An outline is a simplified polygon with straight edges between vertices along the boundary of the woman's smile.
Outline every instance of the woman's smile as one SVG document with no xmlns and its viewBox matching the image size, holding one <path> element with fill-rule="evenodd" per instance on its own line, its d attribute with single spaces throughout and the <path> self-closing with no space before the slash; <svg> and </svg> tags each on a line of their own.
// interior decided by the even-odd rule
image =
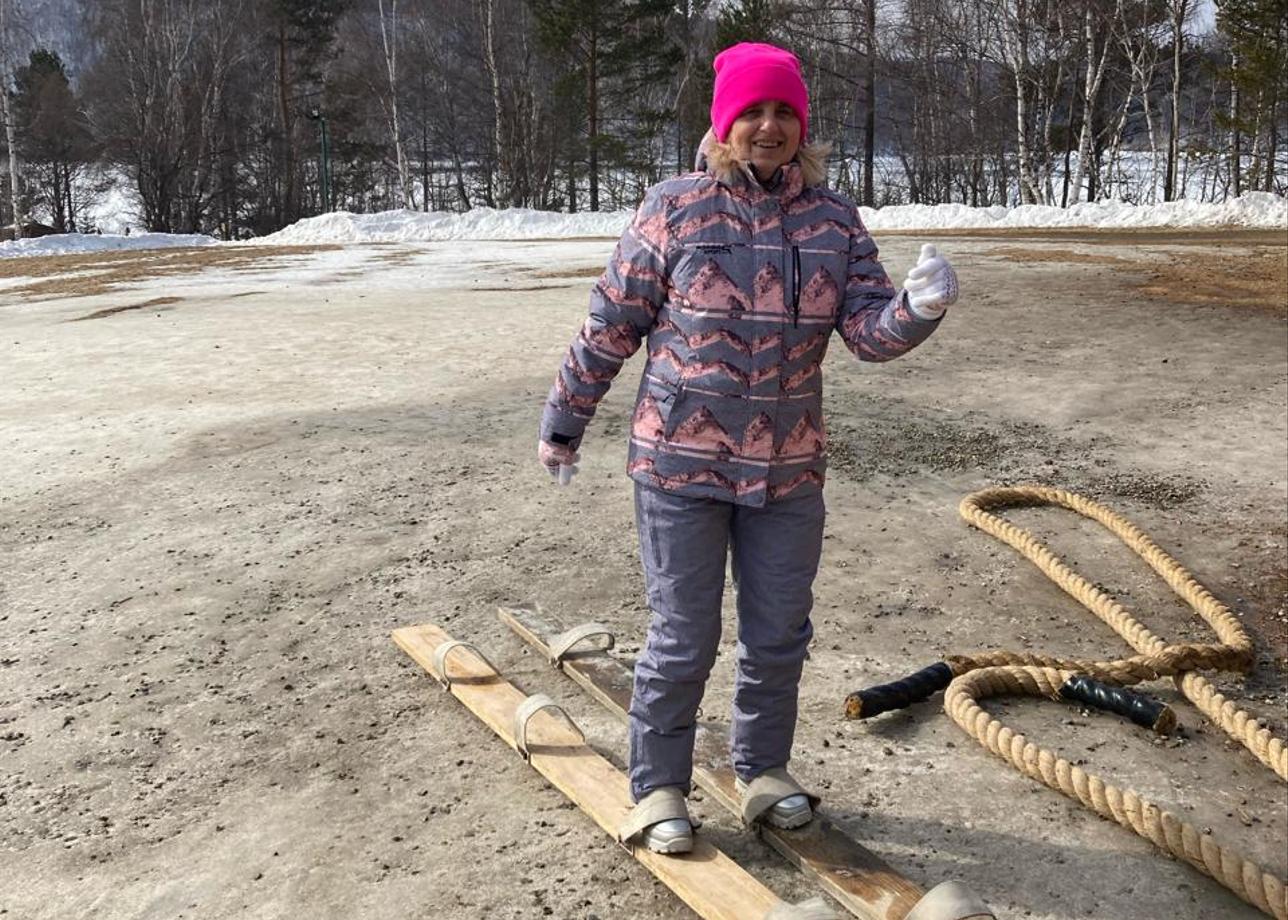
<svg viewBox="0 0 1288 920">
<path fill-rule="evenodd" d="M 768 180 L 782 166 L 795 156 L 800 145 L 801 125 L 798 115 L 789 104 L 779 101 L 765 101 L 751 106 L 744 110 L 730 126 L 728 141 L 739 158 L 750 163 L 761 181 Z"/>
</svg>

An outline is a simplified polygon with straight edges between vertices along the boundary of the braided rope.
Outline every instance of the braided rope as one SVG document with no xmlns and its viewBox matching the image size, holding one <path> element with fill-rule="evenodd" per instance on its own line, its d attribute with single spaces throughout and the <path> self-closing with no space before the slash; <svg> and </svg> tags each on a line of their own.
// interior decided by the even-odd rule
<svg viewBox="0 0 1288 920">
<path fill-rule="evenodd" d="M 1068 491 L 1043 487 L 1007 487 L 982 490 L 965 497 L 958 510 L 967 522 L 1013 547 L 1125 639 L 1138 654 L 1122 660 L 1095 661 L 1002 651 L 947 658 L 956 676 L 945 692 L 945 709 L 959 726 L 1020 772 L 1075 799 L 1102 816 L 1123 825 L 1216 879 L 1244 900 L 1280 920 L 1288 920 L 1288 893 L 1284 881 L 1214 838 L 1129 790 L 1121 790 L 1033 743 L 982 709 L 976 701 L 997 695 L 1027 695 L 1057 698 L 1060 685 L 1078 672 L 1125 685 L 1170 676 L 1187 699 L 1281 778 L 1288 781 L 1288 746 L 1261 723 L 1220 694 L 1197 670 L 1248 672 L 1254 662 L 1252 644 L 1238 619 L 1185 569 L 1129 521 L 1096 502 Z M 1137 553 L 1215 630 L 1220 643 L 1169 645 L 1133 618 L 1122 606 L 1071 569 L 1031 533 L 989 512 L 1004 507 L 1056 505 L 1097 521 Z"/>
</svg>

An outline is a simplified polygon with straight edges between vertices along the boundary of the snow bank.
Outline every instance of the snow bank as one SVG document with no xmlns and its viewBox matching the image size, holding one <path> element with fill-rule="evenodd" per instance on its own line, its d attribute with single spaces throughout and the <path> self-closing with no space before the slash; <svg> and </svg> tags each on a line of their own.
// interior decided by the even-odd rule
<svg viewBox="0 0 1288 920">
<path fill-rule="evenodd" d="M 861 208 L 861 217 L 870 230 L 1051 228 L 1131 229 L 1148 228 L 1175 230 L 1232 226 L 1263 229 L 1288 229 L 1288 198 L 1264 192 L 1253 192 L 1223 203 L 1207 203 L 1185 200 L 1153 205 L 1132 205 L 1115 201 L 1076 204 L 1068 208 L 1035 205 L 977 208 L 956 204 L 895 206 L 876 210 Z"/>
<path fill-rule="evenodd" d="M 134 250 L 181 247 L 206 246 L 219 242 L 210 236 L 155 233 L 145 233 L 127 236 L 104 234 L 59 234 L 0 243 L 0 258 L 24 256 L 41 256 L 121 250 Z"/>
<path fill-rule="evenodd" d="M 1217 205 L 1186 200 L 1142 207 L 1113 201 L 1080 204 L 1067 208 L 1036 206 L 973 208 L 958 204 L 892 206 L 876 210 L 861 208 L 862 219 L 873 231 L 1031 228 L 1090 228 L 1107 229 L 1156 228 L 1177 230 L 1231 226 L 1288 230 L 1288 198 L 1258 191 Z M 426 213 L 404 210 L 365 215 L 342 212 L 302 220 L 274 234 L 252 241 L 264 244 L 293 244 L 468 240 L 522 240 L 579 237 L 617 237 L 631 219 L 630 211 L 568 214 L 520 209 L 498 210 L 478 208 L 464 214 Z"/>
<path fill-rule="evenodd" d="M 1288 229 L 1288 199 L 1268 193 L 1255 192 L 1218 204 L 1183 200 L 1162 204 L 1137 206 L 1114 201 L 1078 204 L 1068 208 L 1037 206 L 971 208 L 960 204 L 892 206 L 876 210 L 860 208 L 865 225 L 873 231 L 1076 228 L 1184 230 L 1233 226 L 1260 229 Z M 580 238 L 616 238 L 631 220 L 632 211 L 569 214 L 521 209 L 476 208 L 463 214 L 399 210 L 370 214 L 340 212 L 304 219 L 278 232 L 248 242 L 265 245 L 474 240 L 511 241 Z M 196 235 L 141 234 L 131 236 L 66 234 L 0 244 L 0 257 L 215 244 L 214 238 Z"/>
<path fill-rule="evenodd" d="M 462 214 L 397 210 L 368 214 L 338 212 L 305 219 L 253 242 L 268 245 L 356 242 L 445 241 L 452 240 L 523 240 L 577 237 L 618 237 L 625 228 L 633 213 L 629 211 L 569 214 L 525 209 L 505 209 L 475 208 Z"/>
</svg>

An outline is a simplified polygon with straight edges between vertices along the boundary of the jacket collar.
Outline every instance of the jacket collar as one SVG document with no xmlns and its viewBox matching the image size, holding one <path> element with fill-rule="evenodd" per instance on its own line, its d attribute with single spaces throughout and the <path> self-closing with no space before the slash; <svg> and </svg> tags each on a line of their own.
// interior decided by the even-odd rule
<svg viewBox="0 0 1288 920">
<path fill-rule="evenodd" d="M 733 169 L 718 170 L 710 162 L 704 152 L 700 152 L 696 165 L 699 171 L 705 172 L 736 195 L 755 202 L 770 198 L 778 199 L 780 203 L 785 204 L 797 198 L 803 193 L 805 186 L 800 163 L 794 159 L 780 168 L 776 181 L 768 188 L 757 179 L 750 165 L 746 163 L 740 163 Z"/>
</svg>

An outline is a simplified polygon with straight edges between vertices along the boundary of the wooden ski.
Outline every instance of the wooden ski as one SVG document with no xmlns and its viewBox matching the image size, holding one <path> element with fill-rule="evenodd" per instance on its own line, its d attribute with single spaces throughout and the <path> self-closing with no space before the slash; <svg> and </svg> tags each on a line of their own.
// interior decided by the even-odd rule
<svg viewBox="0 0 1288 920">
<path fill-rule="evenodd" d="M 799 830 L 782 830 L 760 824 L 761 835 L 773 848 L 812 879 L 853 914 L 865 920 L 905 920 L 920 902 L 923 913 L 939 897 L 926 898 L 925 892 L 820 814 L 809 824 Z M 572 651 L 557 662 L 557 666 L 619 718 L 626 721 L 632 690 L 633 674 L 626 665 L 602 651 Z M 728 730 L 699 725 L 695 743 L 694 783 L 738 816 L 740 811 L 734 773 L 728 762 Z M 499 608 L 499 616 L 514 632 L 549 658 L 552 646 L 561 637 L 562 629 L 539 611 L 528 607 Z M 957 916 L 992 916 L 973 912 Z"/>
<path fill-rule="evenodd" d="M 530 764 L 613 837 L 632 807 L 627 777 L 587 745 L 578 730 L 546 709 L 534 710 L 521 730 L 514 721 L 524 704 L 534 700 L 505 680 L 471 645 L 456 642 L 436 625 L 428 624 L 395 630 L 393 640 L 441 683 L 448 678 L 447 689 L 510 746 L 525 753 Z M 699 834 L 692 853 L 681 856 L 656 854 L 637 846 L 628 851 L 702 917 L 712 920 L 769 920 L 780 917 L 836 917 L 821 901 L 794 906 L 781 899 Z M 436 651 L 445 646 L 445 654 L 436 658 Z"/>
</svg>

